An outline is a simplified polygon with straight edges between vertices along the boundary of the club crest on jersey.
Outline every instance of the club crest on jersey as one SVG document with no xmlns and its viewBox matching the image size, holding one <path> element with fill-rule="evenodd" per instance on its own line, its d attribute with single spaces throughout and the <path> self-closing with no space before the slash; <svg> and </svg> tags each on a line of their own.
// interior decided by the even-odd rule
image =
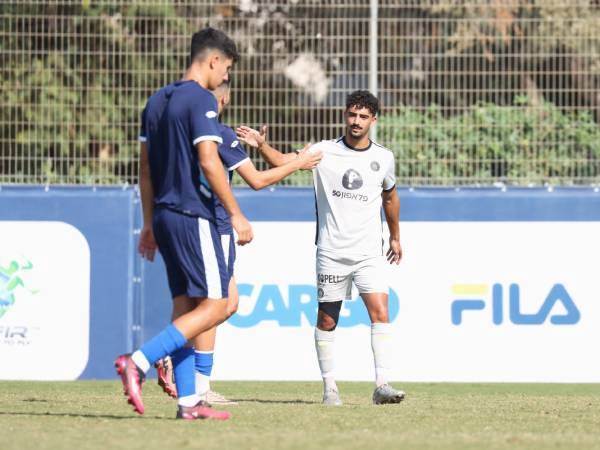
<svg viewBox="0 0 600 450">
<path fill-rule="evenodd" d="M 372 161 L 370 165 L 371 169 L 376 172 L 379 171 L 380 167 L 380 164 L 376 161 Z"/>
<path fill-rule="evenodd" d="M 361 176 L 355 169 L 350 169 L 345 172 L 342 179 L 342 183 L 345 188 L 349 190 L 353 190 L 361 188 L 363 184 L 363 180 Z"/>
</svg>

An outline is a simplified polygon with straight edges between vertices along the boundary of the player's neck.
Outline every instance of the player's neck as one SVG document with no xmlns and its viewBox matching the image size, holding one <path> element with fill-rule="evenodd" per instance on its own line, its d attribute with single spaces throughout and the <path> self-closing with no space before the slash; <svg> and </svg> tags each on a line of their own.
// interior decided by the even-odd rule
<svg viewBox="0 0 600 450">
<path fill-rule="evenodd" d="M 353 137 L 347 133 L 344 137 L 344 141 L 346 145 L 354 150 L 360 151 L 363 150 L 367 150 L 371 146 L 371 142 L 369 137 L 370 136 L 366 135 L 358 139 Z"/>
<path fill-rule="evenodd" d="M 194 64 L 187 69 L 183 77 L 183 80 L 189 80 L 194 81 L 201 85 L 203 88 L 207 89 L 208 83 L 208 75 L 203 71 L 198 66 Z"/>
</svg>

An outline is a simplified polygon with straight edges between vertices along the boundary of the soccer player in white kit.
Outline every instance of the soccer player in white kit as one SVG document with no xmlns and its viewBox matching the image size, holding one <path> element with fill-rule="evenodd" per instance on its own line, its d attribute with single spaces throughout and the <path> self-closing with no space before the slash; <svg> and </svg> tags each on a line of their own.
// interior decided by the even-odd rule
<svg viewBox="0 0 600 450">
<path fill-rule="evenodd" d="M 323 152 L 323 160 L 313 171 L 317 211 L 317 252 L 316 265 L 319 307 L 315 335 L 316 352 L 324 383 L 323 403 L 329 405 L 342 405 L 334 375 L 334 339 L 343 299 L 351 299 L 352 283 L 356 286 L 366 306 L 371 322 L 371 343 L 374 357 L 376 384 L 372 399 L 375 404 L 400 403 L 406 394 L 389 386 L 387 378 L 389 372 L 392 340 L 388 309 L 388 283 L 386 279 L 386 263 L 399 264 L 402 254 L 399 232 L 399 201 L 395 184 L 395 162 L 393 152 L 369 139 L 369 129 L 376 122 L 379 109 L 379 100 L 368 91 L 360 90 L 349 94 L 344 115 L 346 129 L 343 137 L 315 144 L 312 148 Z M 238 137 L 252 147 L 257 147 L 266 161 L 275 167 L 284 164 L 297 156 L 280 152 L 266 144 L 266 126 L 259 132 L 244 126 L 237 128 Z M 388 251 L 384 255 L 381 214 L 382 205 L 390 234 Z"/>
</svg>

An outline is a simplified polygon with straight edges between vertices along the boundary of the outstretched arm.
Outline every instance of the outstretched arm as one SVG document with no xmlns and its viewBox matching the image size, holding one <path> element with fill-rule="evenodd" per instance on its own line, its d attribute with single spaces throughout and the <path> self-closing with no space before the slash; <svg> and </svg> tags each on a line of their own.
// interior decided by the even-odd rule
<svg viewBox="0 0 600 450">
<path fill-rule="evenodd" d="M 236 129 L 236 133 L 239 139 L 251 147 L 258 149 L 261 155 L 271 167 L 278 167 L 286 164 L 294 160 L 296 156 L 295 153 L 283 153 L 272 147 L 266 142 L 267 126 L 262 126 L 260 132 L 249 127 L 245 126 L 241 126 Z"/>
<path fill-rule="evenodd" d="M 312 169 L 319 163 L 322 158 L 321 152 L 310 152 L 308 144 L 303 150 L 296 155 L 288 162 L 280 166 L 264 171 L 258 171 L 251 161 L 241 165 L 236 170 L 252 189 L 259 190 L 265 187 L 278 182 L 299 169 Z"/>
<path fill-rule="evenodd" d="M 382 202 L 386 220 L 390 233 L 390 239 L 389 241 L 390 247 L 387 253 L 387 258 L 390 264 L 399 264 L 402 257 L 402 250 L 400 242 L 399 215 L 400 207 L 400 203 L 396 188 L 395 186 L 390 189 L 382 192 Z"/>
</svg>

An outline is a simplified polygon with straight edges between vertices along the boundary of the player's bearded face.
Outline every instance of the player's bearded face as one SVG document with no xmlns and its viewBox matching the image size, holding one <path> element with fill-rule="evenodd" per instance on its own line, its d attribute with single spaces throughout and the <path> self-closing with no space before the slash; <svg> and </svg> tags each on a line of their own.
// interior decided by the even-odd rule
<svg viewBox="0 0 600 450">
<path fill-rule="evenodd" d="M 376 120 L 376 116 L 373 115 L 368 108 L 363 108 L 354 106 L 347 109 L 344 114 L 346 123 L 347 133 L 356 138 L 361 138 L 369 133 L 370 127 Z"/>
</svg>

